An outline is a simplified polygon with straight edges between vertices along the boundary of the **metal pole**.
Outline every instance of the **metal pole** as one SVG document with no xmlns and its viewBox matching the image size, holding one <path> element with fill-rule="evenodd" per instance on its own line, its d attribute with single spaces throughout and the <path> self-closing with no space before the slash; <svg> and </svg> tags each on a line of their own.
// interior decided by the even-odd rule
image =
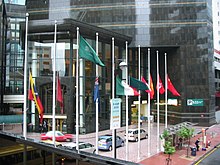
<svg viewBox="0 0 220 165">
<path fill-rule="evenodd" d="M 24 63 L 25 61 L 24 66 L 24 102 L 23 117 L 23 135 L 26 141 L 27 135 L 27 55 L 28 57 L 27 50 L 28 48 L 27 47 L 28 39 L 27 41 L 28 29 L 28 19 L 29 15 L 30 14 L 26 13 L 26 25 L 25 40 L 25 50 L 24 61 L 25 59 Z"/>
<path fill-rule="evenodd" d="M 77 44 L 76 59 L 76 127 L 75 125 L 76 129 L 76 149 L 79 154 L 79 78 L 78 80 L 79 74 L 79 27 L 77 27 Z"/>
<path fill-rule="evenodd" d="M 156 51 L 157 55 L 157 152 L 159 152 L 159 128 L 160 130 L 159 125 L 159 51 Z"/>
<path fill-rule="evenodd" d="M 167 53 L 165 53 L 165 128 L 167 128 L 167 123 L 168 125 L 167 120 Z"/>
<path fill-rule="evenodd" d="M 55 108 L 56 100 L 56 69 L 55 71 L 56 67 L 56 40 L 57 26 L 57 22 L 55 19 L 55 26 L 54 41 L 54 47 L 53 62 L 53 110 L 52 115 L 53 113 L 52 117 L 53 116 L 52 120 L 53 122 L 52 121 L 53 139 L 53 143 L 56 148 L 55 141 L 55 123 L 56 125 L 55 120 L 55 110 L 56 106 Z M 52 161 L 53 163 L 51 164 L 55 165 L 55 153 L 53 153 L 52 156 Z"/>
<path fill-rule="evenodd" d="M 96 101 L 96 154 L 98 154 L 98 140 L 99 132 L 98 134 L 99 130 L 99 115 L 98 112 L 99 114 L 98 109 L 98 104 L 99 100 L 98 99 L 100 98 L 97 98 Z M 96 53 L 98 56 L 98 33 L 96 33 Z M 99 74 L 98 69 L 98 65 L 96 65 L 96 78 L 98 78 Z"/>
<path fill-rule="evenodd" d="M 115 66 L 114 51 L 114 38 L 112 38 L 112 99 L 116 98 L 115 97 L 115 68 L 114 64 Z M 112 157 L 115 158 L 116 158 L 116 147 L 115 143 L 116 143 L 115 139 L 116 135 L 114 134 L 116 134 L 116 130 L 114 129 L 112 129 L 112 136 L 113 134 L 112 140 L 112 144 L 113 150 Z"/>
<path fill-rule="evenodd" d="M 56 40 L 57 26 L 57 22 L 55 19 L 55 26 L 54 41 L 54 47 L 53 62 L 53 110 L 52 115 L 53 113 L 52 118 L 53 116 L 52 120 L 52 124 L 53 136 L 53 143 L 56 148 L 55 141 L 55 123 L 56 125 L 55 120 L 55 110 L 56 106 L 55 108 L 56 104 L 55 106 L 56 102 Z"/>
<path fill-rule="evenodd" d="M 126 162 L 128 159 L 128 154 L 129 156 L 128 147 L 128 136 L 127 138 L 128 134 L 128 119 L 129 121 L 128 112 L 128 95 L 126 95 Z M 128 43 L 126 40 L 126 84 L 128 84 Z"/>
<path fill-rule="evenodd" d="M 138 159 L 140 159 L 140 114 L 141 108 L 140 110 L 141 98 L 141 92 L 139 89 L 138 104 Z M 138 69 L 139 81 L 141 81 L 141 77 L 140 68 L 141 63 L 140 60 L 141 62 L 140 58 L 141 54 L 140 56 L 141 52 L 140 54 L 141 50 L 140 52 L 140 45 L 138 45 Z"/>
<path fill-rule="evenodd" d="M 148 113 L 147 111 L 148 115 L 148 157 L 149 157 L 151 152 L 150 151 L 150 142 L 151 136 L 150 121 L 150 93 L 148 93 Z M 150 79 L 150 50 L 148 47 L 148 81 L 149 87 L 151 82 Z"/>
</svg>

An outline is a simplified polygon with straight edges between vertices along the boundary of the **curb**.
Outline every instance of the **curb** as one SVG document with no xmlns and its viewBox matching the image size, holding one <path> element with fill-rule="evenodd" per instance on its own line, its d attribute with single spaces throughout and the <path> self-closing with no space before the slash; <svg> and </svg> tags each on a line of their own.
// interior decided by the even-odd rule
<svg viewBox="0 0 220 165">
<path fill-rule="evenodd" d="M 220 143 L 216 145 L 211 149 L 200 157 L 195 161 L 191 164 L 193 165 L 197 165 L 208 156 L 213 152 L 219 148 L 220 148 Z"/>
</svg>

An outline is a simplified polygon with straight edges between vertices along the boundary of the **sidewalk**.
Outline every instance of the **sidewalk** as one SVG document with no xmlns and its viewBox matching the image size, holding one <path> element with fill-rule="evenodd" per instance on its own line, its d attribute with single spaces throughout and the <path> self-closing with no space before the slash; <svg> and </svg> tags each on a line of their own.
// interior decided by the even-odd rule
<svg viewBox="0 0 220 165">
<path fill-rule="evenodd" d="M 171 156 L 172 162 L 171 160 L 171 165 L 190 165 L 197 161 L 201 158 L 207 153 L 213 149 L 216 145 L 220 144 L 220 124 L 216 124 L 208 128 L 206 132 L 207 140 L 211 140 L 211 146 L 205 151 L 201 150 L 202 146 L 200 146 L 200 151 L 196 151 L 196 156 L 191 156 L 191 151 L 189 148 L 189 158 L 186 157 L 187 152 L 187 148 L 185 147 L 184 147 L 180 150 L 177 149 L 175 153 Z M 147 157 L 147 148 L 145 145 L 147 144 L 147 140 L 145 141 L 143 140 L 141 141 L 142 145 L 141 158 L 139 161 L 137 158 L 137 147 L 133 148 L 134 152 L 130 151 L 129 160 L 130 161 L 138 163 L 142 165 L 159 165 L 166 165 L 166 159 L 169 155 L 162 153 L 164 152 L 157 153 L 156 135 L 157 135 L 155 130 L 156 128 L 156 123 L 150 123 L 152 124 L 151 129 L 151 156 Z M 201 129 L 202 127 L 197 126 L 199 127 L 194 126 L 196 135 L 192 138 L 191 139 L 191 146 L 195 147 L 195 143 L 196 139 L 201 138 L 200 141 L 200 145 L 202 145 L 202 138 Z M 91 133 L 87 134 L 80 134 L 79 137 L 82 141 L 88 139 L 94 139 L 95 141 L 95 133 Z M 39 133 L 31 132 L 33 133 L 28 133 L 28 138 L 40 139 Z M 122 154 L 121 156 L 117 155 L 118 159 L 125 159 L 125 147 L 120 147 L 122 148 L 118 148 Z M 8 132 L 14 132 L 12 133 L 22 134 L 22 131 L 20 127 L 19 128 L 14 127 L 12 130 L 8 130 Z M 112 132 L 111 130 L 106 130 L 104 131 L 100 131 L 99 134 L 100 135 L 108 134 Z M 123 133 L 124 135 L 125 127 L 122 127 L 118 129 L 117 128 L 117 133 Z M 160 128 L 160 133 L 162 133 L 164 128 L 164 127 L 161 123 Z M 138 127 L 135 125 L 129 125 L 129 128 L 133 128 Z M 146 123 L 142 126 L 147 127 Z M 134 143 L 129 143 L 129 145 L 136 144 Z M 106 152 L 104 153 L 108 153 L 110 152 Z M 110 155 L 111 157 L 111 152 Z"/>
<path fill-rule="evenodd" d="M 197 161 L 201 158 L 207 153 L 213 149 L 214 147 L 220 143 L 220 125 L 218 124 L 211 126 L 206 132 L 207 140 L 209 139 L 211 140 L 211 144 L 210 147 L 206 148 L 207 149 L 206 151 L 202 151 L 202 139 L 200 141 L 200 150 L 196 152 L 196 156 L 191 156 L 191 150 L 189 150 L 189 158 L 186 157 L 187 152 L 186 147 L 183 147 L 182 150 L 176 150 L 176 152 L 172 155 L 171 156 L 172 161 L 171 162 L 172 165 L 190 165 Z M 160 165 L 164 164 L 165 165 L 166 163 L 166 159 L 168 156 L 169 155 L 162 153 L 164 152 L 161 152 L 159 153 L 139 162 L 140 164 L 145 165 L 156 165 L 160 164 Z M 194 144 L 197 138 L 202 138 L 202 135 L 201 133 L 200 133 L 195 136 L 196 137 L 191 138 L 191 146 L 195 146 Z"/>
</svg>

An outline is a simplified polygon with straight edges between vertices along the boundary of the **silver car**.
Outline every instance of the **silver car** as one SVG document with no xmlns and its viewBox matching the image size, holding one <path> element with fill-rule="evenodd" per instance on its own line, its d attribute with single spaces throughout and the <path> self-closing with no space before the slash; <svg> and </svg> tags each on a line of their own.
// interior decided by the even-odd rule
<svg viewBox="0 0 220 165">
<path fill-rule="evenodd" d="M 96 149 L 95 149 L 94 145 L 91 144 L 86 142 L 79 142 L 79 150 L 82 151 L 93 153 L 95 153 Z M 64 144 L 62 145 L 68 149 L 72 150 L 76 150 L 76 143 L 73 142 Z"/>
<path fill-rule="evenodd" d="M 136 129 L 129 129 L 128 132 L 128 140 L 131 141 L 136 141 L 137 143 L 138 139 L 138 128 L 134 128 Z M 148 138 L 148 134 L 145 129 L 141 128 L 140 131 L 140 139 L 145 139 L 143 138 L 147 139 Z M 125 139 L 127 138 L 126 134 L 124 135 Z"/>
</svg>

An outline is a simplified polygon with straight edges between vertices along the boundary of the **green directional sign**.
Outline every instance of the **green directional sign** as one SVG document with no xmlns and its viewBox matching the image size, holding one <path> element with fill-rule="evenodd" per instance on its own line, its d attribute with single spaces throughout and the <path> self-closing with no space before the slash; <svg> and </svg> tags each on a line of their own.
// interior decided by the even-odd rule
<svg viewBox="0 0 220 165">
<path fill-rule="evenodd" d="M 187 106 L 204 106 L 204 100 L 202 99 L 187 99 Z"/>
</svg>

